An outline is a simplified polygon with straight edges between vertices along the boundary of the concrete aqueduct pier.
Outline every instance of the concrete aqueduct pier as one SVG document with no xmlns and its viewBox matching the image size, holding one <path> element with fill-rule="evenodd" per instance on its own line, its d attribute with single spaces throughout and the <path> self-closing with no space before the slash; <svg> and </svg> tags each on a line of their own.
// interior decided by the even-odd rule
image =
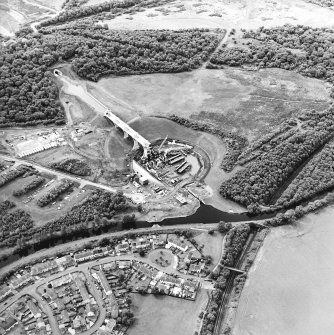
<svg viewBox="0 0 334 335">
<path fill-rule="evenodd" d="M 104 116 L 114 124 L 114 125 L 122 130 L 124 134 L 124 138 L 128 138 L 128 137 L 132 138 L 132 139 L 134 143 L 134 149 L 138 148 L 139 144 L 143 148 L 144 152 L 144 157 L 146 157 L 148 152 L 149 151 L 151 147 L 151 143 L 132 128 L 118 117 L 109 110 L 107 110 Z"/>
</svg>

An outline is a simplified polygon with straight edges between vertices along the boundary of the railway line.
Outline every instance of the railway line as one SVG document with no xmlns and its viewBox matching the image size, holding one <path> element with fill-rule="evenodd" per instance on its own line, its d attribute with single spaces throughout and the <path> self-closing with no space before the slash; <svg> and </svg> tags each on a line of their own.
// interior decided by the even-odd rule
<svg viewBox="0 0 334 335">
<path fill-rule="evenodd" d="M 235 277 L 240 274 L 235 272 L 231 271 L 226 287 L 223 294 L 219 308 L 218 313 L 213 333 L 213 335 L 220 335 L 221 328 L 222 328 L 225 315 L 225 309 L 233 289 L 233 285 Z M 253 228 L 253 229 L 248 238 L 245 246 L 234 267 L 234 268 L 239 269 L 242 265 L 249 250 L 258 232 L 258 228 Z"/>
</svg>

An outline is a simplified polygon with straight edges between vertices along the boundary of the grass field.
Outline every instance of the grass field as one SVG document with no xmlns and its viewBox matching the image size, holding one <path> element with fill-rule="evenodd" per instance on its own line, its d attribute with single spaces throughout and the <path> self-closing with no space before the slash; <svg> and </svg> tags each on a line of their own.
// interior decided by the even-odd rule
<svg viewBox="0 0 334 335">
<path fill-rule="evenodd" d="M 156 250 L 152 250 L 148 255 L 149 259 L 153 262 L 154 262 L 160 266 L 165 268 L 172 267 L 176 266 L 175 262 L 175 258 L 173 254 L 170 250 L 166 249 L 154 249 Z"/>
<path fill-rule="evenodd" d="M 276 69 L 268 69 L 257 72 L 244 71 L 240 69 L 227 68 L 222 70 L 196 70 L 191 72 L 175 74 L 157 74 L 111 78 L 104 78 L 96 85 L 111 93 L 117 98 L 133 106 L 139 115 L 157 115 L 164 116 L 175 114 L 194 119 L 213 122 L 227 129 L 240 132 L 251 138 L 257 135 L 259 130 L 272 126 L 303 109 L 324 109 L 329 105 L 329 95 L 325 83 L 319 80 L 304 77 L 293 72 Z"/>
<path fill-rule="evenodd" d="M 54 14 L 61 9 L 62 3 L 66 0 L 15 0 L 17 1 L 9 0 L 0 0 L 0 33 L 6 36 L 13 36 L 16 31 L 19 30 L 20 26 L 21 25 L 31 21 L 38 20 L 47 15 Z"/>
<path fill-rule="evenodd" d="M 334 207 L 332 206 L 323 210 L 318 214 L 309 215 L 293 226 L 277 228 L 272 231 L 265 240 L 264 245 L 256 262 L 250 273 L 239 304 L 233 335 L 247 335 L 251 334 L 262 335 L 311 335 L 316 334 L 329 335 L 334 333 L 333 315 L 334 311 L 334 288 L 333 284 L 334 270 L 334 246 L 333 242 L 334 232 L 333 218 L 334 212 Z"/>
<path fill-rule="evenodd" d="M 196 301 L 192 301 L 166 296 L 155 296 L 151 295 L 147 296 L 142 296 L 138 294 L 133 294 L 132 296 L 134 308 L 134 317 L 136 318 L 136 322 L 128 331 L 128 335 L 193 335 L 196 328 L 198 317 L 203 306 L 207 300 L 207 294 L 205 290 L 200 290 L 198 295 Z"/>
<path fill-rule="evenodd" d="M 204 245 L 204 247 L 202 251 L 205 256 L 209 254 L 212 258 L 212 266 L 215 266 L 220 260 L 222 249 L 223 235 L 217 232 L 214 233 L 214 235 L 211 235 L 206 232 L 203 232 L 193 238 L 197 241 L 197 242 L 199 246 Z"/>
</svg>

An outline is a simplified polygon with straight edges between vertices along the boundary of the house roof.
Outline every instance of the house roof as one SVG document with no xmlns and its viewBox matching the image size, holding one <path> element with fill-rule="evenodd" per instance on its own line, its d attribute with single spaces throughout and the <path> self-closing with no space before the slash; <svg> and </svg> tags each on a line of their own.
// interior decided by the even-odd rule
<svg viewBox="0 0 334 335">
<path fill-rule="evenodd" d="M 47 261 L 43 263 L 39 263 L 32 266 L 31 270 L 31 274 L 33 275 L 37 275 L 41 273 L 47 272 L 53 269 L 58 267 L 58 264 L 56 263 L 57 262 L 53 260 L 51 261 Z"/>
<path fill-rule="evenodd" d="M 74 257 L 74 259 L 82 259 L 84 258 L 93 256 L 93 251 L 91 250 L 89 250 L 87 251 L 75 254 Z"/>
<path fill-rule="evenodd" d="M 31 280 L 32 280 L 32 278 L 30 274 L 26 274 L 18 278 L 12 280 L 11 282 L 14 287 L 20 286 L 21 285 L 25 282 Z"/>
<path fill-rule="evenodd" d="M 10 328 L 17 323 L 17 320 L 14 318 L 10 316 L 6 316 L 3 320 L 0 321 L 0 326 L 4 329 L 6 330 Z"/>
<path fill-rule="evenodd" d="M 29 309 L 34 316 L 41 313 L 40 309 L 39 308 L 32 300 L 28 300 L 27 303 Z"/>
<path fill-rule="evenodd" d="M 98 274 L 101 284 L 103 288 L 106 293 L 112 291 L 108 281 L 105 275 L 102 271 L 99 271 Z"/>
<path fill-rule="evenodd" d="M 0 297 L 4 296 L 10 292 L 11 292 L 11 288 L 7 286 L 5 286 L 1 288 L 0 291 Z"/>
<path fill-rule="evenodd" d="M 187 279 L 184 283 L 184 286 L 187 286 L 193 288 L 197 288 L 197 287 L 199 283 L 196 281 L 196 282 L 188 280 Z"/>
</svg>

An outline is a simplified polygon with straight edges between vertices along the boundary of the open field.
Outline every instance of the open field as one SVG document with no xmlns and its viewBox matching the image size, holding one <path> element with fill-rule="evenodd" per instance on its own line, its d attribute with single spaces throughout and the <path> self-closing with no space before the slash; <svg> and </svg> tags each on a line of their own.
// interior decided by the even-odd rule
<svg viewBox="0 0 334 335">
<path fill-rule="evenodd" d="M 111 77 L 102 79 L 95 85 L 113 94 L 117 98 L 133 106 L 140 115 L 153 115 L 166 116 L 174 114 L 189 118 L 213 122 L 229 130 L 239 131 L 250 138 L 257 135 L 259 130 L 272 126 L 303 109 L 325 109 L 329 103 L 329 95 L 326 84 L 322 81 L 304 77 L 293 72 L 276 69 L 268 69 L 256 72 L 230 68 L 222 70 L 213 70 L 201 69 L 186 73 L 172 74 L 156 74 L 115 78 Z"/>
<path fill-rule="evenodd" d="M 149 259 L 153 262 L 162 267 L 167 268 L 176 268 L 176 266 L 177 260 L 175 263 L 176 258 L 170 250 L 166 249 L 156 249 L 151 251 L 148 255 Z"/>
<path fill-rule="evenodd" d="M 202 251 L 205 256 L 210 255 L 212 258 L 212 266 L 215 266 L 220 260 L 222 252 L 223 235 L 218 232 L 215 232 L 214 235 L 211 235 L 206 232 L 203 232 L 193 238 L 197 241 L 197 242 L 199 246 L 204 245 Z"/>
<path fill-rule="evenodd" d="M 207 298 L 207 290 L 200 289 L 196 301 L 192 301 L 166 296 L 155 296 L 151 295 L 147 296 L 142 296 L 138 294 L 133 294 L 132 296 L 134 309 L 134 316 L 136 320 L 135 324 L 127 331 L 129 335 L 184 335 L 193 335 L 196 328 L 196 324 L 198 317 L 203 305 L 206 304 Z"/>
<path fill-rule="evenodd" d="M 180 29 L 200 27 L 211 28 L 246 28 L 253 29 L 263 26 L 267 27 L 281 25 L 287 23 L 308 25 L 313 27 L 326 26 L 331 26 L 334 21 L 334 12 L 303 0 L 278 0 L 274 1 L 270 0 L 245 0 L 197 1 L 188 0 L 184 1 L 179 0 L 169 4 L 165 5 L 155 9 L 148 9 L 142 12 L 130 16 L 124 15 L 115 19 L 106 21 L 111 29 Z"/>
<path fill-rule="evenodd" d="M 266 239 L 255 264 L 251 271 L 242 295 L 235 323 L 234 335 L 247 335 L 251 334 L 262 335 L 304 335 L 319 334 L 328 335 L 333 334 L 334 330 L 332 319 L 334 308 L 333 302 L 334 296 L 333 278 L 334 274 L 334 246 L 332 242 L 334 234 L 333 218 L 334 212 L 334 207 L 332 206 L 316 214 L 309 215 L 293 226 L 278 228 L 272 230 Z"/>
<path fill-rule="evenodd" d="M 62 4 L 65 0 L 19 0 L 15 1 L 11 0 L 0 0 L 0 34 L 7 36 L 12 36 L 19 29 L 21 24 L 25 24 L 25 23 L 40 19 L 44 16 L 48 15 L 53 14 L 60 10 Z"/>
<path fill-rule="evenodd" d="M 54 148 L 47 150 L 28 156 L 27 159 L 41 165 L 49 167 L 52 163 L 55 163 L 65 159 L 83 159 L 82 156 L 81 156 L 77 154 L 72 150 L 70 146 L 61 146 L 63 147 Z"/>
</svg>

